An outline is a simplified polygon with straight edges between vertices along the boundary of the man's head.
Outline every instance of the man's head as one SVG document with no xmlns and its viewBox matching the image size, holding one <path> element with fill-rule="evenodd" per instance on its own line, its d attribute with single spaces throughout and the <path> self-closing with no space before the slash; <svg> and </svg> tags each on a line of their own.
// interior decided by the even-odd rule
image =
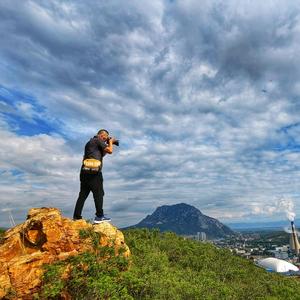
<svg viewBox="0 0 300 300">
<path fill-rule="evenodd" d="M 105 129 L 100 129 L 97 134 L 98 138 L 102 140 L 103 141 L 107 141 L 107 140 L 109 136 L 109 132 Z"/>
</svg>

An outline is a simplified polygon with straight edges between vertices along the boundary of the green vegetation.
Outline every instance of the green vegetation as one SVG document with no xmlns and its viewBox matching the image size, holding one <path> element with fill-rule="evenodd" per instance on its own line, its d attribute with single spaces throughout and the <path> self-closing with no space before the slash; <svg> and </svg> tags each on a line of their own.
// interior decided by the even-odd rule
<svg viewBox="0 0 300 300">
<path fill-rule="evenodd" d="M 259 232 L 260 236 L 260 239 L 257 240 L 257 243 L 266 243 L 268 242 L 274 244 L 280 245 L 289 244 L 290 236 L 292 234 L 282 231 L 262 231 L 264 232 Z"/>
<path fill-rule="evenodd" d="M 3 241 L 5 230 L 1 228 L 0 228 L 0 245 Z"/>
<path fill-rule="evenodd" d="M 86 253 L 68 260 L 48 266 L 43 281 L 43 285 L 40 298 L 55 299 L 63 292 L 71 295 L 72 299 L 193 299 L 267 299 L 271 300 L 280 299 L 299 299 L 300 289 L 300 282 L 293 278 L 289 278 L 276 274 L 269 273 L 257 267 L 251 262 L 233 255 L 227 249 L 219 249 L 208 243 L 201 243 L 191 240 L 187 240 L 172 233 L 161 233 L 156 230 L 150 231 L 146 229 L 136 229 L 124 231 L 126 242 L 132 251 L 131 262 L 122 257 L 115 257 L 111 248 L 97 249 L 96 254 Z M 82 238 L 94 238 L 88 233 L 81 233 Z"/>
<path fill-rule="evenodd" d="M 62 262 L 58 262 L 47 266 L 43 279 L 43 287 L 40 295 L 42 299 L 57 299 L 62 292 L 66 292 L 74 299 L 111 299 L 113 300 L 132 299 L 128 293 L 126 287 L 122 285 L 122 278 L 124 271 L 128 269 L 129 261 L 123 257 L 121 250 L 119 256 L 114 256 L 114 249 L 109 247 L 99 247 L 98 243 L 100 235 L 92 230 L 83 230 L 79 233 L 81 239 L 90 239 L 94 248 L 95 253 L 87 252 Z"/>
</svg>

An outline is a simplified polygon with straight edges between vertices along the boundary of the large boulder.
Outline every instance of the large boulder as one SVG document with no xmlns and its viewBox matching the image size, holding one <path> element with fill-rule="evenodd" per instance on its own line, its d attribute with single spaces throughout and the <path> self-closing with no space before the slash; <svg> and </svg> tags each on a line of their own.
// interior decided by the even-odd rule
<svg viewBox="0 0 300 300">
<path fill-rule="evenodd" d="M 108 222 L 103 222 L 99 224 L 93 225 L 83 220 L 74 221 L 68 218 L 62 216 L 59 210 L 55 208 L 34 208 L 29 210 L 28 216 L 25 222 L 10 229 L 5 233 L 4 238 L 0 246 L 0 299 L 8 296 L 14 294 L 15 299 L 32 299 L 33 293 L 37 292 L 41 284 L 41 281 L 44 270 L 43 265 L 52 263 L 88 251 L 94 251 L 95 246 L 93 239 L 95 235 L 98 238 L 99 246 L 109 246 L 114 247 L 116 256 L 122 247 L 122 254 L 127 258 L 130 254 L 129 249 L 125 243 L 123 233 Z M 95 232 L 99 234 L 92 234 L 93 238 L 82 238 L 82 232 Z"/>
</svg>

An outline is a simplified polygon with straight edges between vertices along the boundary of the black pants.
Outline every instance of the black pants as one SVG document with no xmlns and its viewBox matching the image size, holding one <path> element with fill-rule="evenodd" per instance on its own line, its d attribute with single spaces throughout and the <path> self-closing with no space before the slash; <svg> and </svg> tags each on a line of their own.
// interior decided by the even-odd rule
<svg viewBox="0 0 300 300">
<path fill-rule="evenodd" d="M 103 216 L 103 198 L 104 194 L 103 185 L 103 180 L 102 171 L 97 174 L 85 174 L 81 172 L 80 175 L 80 183 L 81 181 L 79 196 L 77 200 L 73 216 L 74 219 L 81 219 L 82 217 L 81 215 L 85 201 L 89 195 L 90 191 L 92 191 L 95 204 L 96 212 L 96 216 L 100 217 Z"/>
</svg>

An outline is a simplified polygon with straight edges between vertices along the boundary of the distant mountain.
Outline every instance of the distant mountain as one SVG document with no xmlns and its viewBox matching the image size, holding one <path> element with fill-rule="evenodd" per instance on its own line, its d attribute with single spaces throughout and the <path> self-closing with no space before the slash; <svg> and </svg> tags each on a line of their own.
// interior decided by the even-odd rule
<svg viewBox="0 0 300 300">
<path fill-rule="evenodd" d="M 199 232 L 205 232 L 208 238 L 220 238 L 229 235 L 235 234 L 231 229 L 220 222 L 216 219 L 212 218 L 201 213 L 201 211 L 194 207 L 190 205 L 183 203 L 173 205 L 166 205 L 159 207 L 155 210 L 153 214 L 149 215 L 139 223 L 135 225 L 126 228 L 158 228 L 162 231 L 172 231 L 178 234 L 183 235 L 195 235 Z"/>
</svg>

